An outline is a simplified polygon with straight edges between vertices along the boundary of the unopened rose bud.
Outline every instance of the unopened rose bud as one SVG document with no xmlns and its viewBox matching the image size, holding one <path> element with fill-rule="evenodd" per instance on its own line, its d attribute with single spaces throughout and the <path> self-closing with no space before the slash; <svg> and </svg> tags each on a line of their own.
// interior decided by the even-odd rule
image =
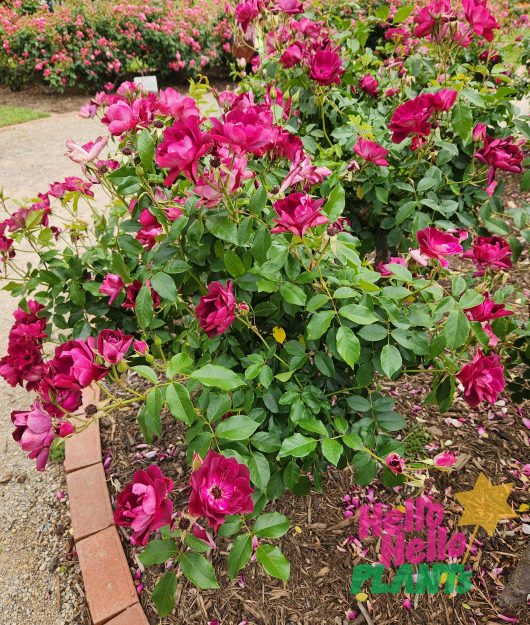
<svg viewBox="0 0 530 625">
<path fill-rule="evenodd" d="M 116 366 L 117 369 L 119 373 L 125 373 L 128 369 L 129 368 L 127 363 L 125 360 L 121 360 Z"/>
<path fill-rule="evenodd" d="M 194 450 L 191 466 L 192 464 L 192 470 L 194 471 L 198 469 L 203 463 L 203 461 L 200 455 L 195 451 Z"/>
<path fill-rule="evenodd" d="M 152 354 L 146 354 L 145 357 L 147 362 L 152 363 L 155 361 L 155 360 Z"/>
<path fill-rule="evenodd" d="M 248 304 L 244 303 L 246 302 L 240 302 L 242 303 L 238 303 L 237 307 L 239 312 L 244 315 L 248 314 L 249 310 L 250 310 Z"/>
</svg>

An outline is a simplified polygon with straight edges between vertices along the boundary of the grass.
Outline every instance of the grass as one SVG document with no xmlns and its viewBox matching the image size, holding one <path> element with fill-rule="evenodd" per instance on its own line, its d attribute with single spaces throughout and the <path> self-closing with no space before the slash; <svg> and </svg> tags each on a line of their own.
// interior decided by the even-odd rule
<svg viewBox="0 0 530 625">
<path fill-rule="evenodd" d="M 3 127 L 21 123 L 40 118 L 48 117 L 48 113 L 38 111 L 31 109 L 13 106 L 4 105 L 0 105 L 0 127 Z"/>
</svg>

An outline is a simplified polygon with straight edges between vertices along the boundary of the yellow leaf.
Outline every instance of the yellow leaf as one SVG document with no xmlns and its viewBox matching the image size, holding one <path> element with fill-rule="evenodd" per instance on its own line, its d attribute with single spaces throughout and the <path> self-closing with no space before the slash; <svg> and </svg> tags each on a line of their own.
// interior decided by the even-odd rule
<svg viewBox="0 0 530 625">
<path fill-rule="evenodd" d="M 527 512 L 530 508 L 529 504 L 524 503 L 520 505 L 518 509 L 518 512 Z"/>
<path fill-rule="evenodd" d="M 364 195 L 363 192 L 362 188 L 360 185 L 357 187 L 356 194 L 359 199 L 362 199 Z"/>
<path fill-rule="evenodd" d="M 361 601 L 359 602 L 364 602 L 368 599 L 368 595 L 366 594 L 367 593 L 361 592 L 355 595 L 356 600 Z"/>
<path fill-rule="evenodd" d="M 302 533 L 302 528 L 301 530 L 300 526 L 294 526 L 294 531 L 298 534 Z"/>
<path fill-rule="evenodd" d="M 280 327 L 277 326 L 272 329 L 272 334 L 274 338 L 278 343 L 283 344 L 286 339 L 286 333 L 284 329 Z"/>
</svg>

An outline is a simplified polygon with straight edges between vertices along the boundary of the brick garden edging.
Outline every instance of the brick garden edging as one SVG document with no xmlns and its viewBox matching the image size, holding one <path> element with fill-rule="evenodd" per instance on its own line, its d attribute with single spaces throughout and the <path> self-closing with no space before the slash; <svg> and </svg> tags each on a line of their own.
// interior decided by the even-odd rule
<svg viewBox="0 0 530 625">
<path fill-rule="evenodd" d="M 89 425 L 84 431 L 65 440 L 65 466 L 74 540 L 80 563 L 87 601 L 94 625 L 149 625 L 139 601 L 124 552 L 113 519 L 111 504 L 102 462 L 99 424 Z M 86 388 L 83 393 L 83 406 L 99 401 L 99 388 Z"/>
</svg>

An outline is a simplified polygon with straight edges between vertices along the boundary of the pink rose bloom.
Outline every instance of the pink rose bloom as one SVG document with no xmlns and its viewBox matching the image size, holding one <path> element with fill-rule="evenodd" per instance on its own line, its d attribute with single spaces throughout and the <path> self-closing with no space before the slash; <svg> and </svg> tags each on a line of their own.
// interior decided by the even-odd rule
<svg viewBox="0 0 530 625">
<path fill-rule="evenodd" d="M 173 482 L 165 476 L 157 465 L 152 465 L 143 470 L 136 471 L 132 480 L 119 495 L 117 501 L 117 507 L 114 513 L 114 520 L 117 526 L 131 527 L 133 531 L 130 541 L 134 545 L 147 545 L 151 533 L 170 523 L 173 510 L 173 505 L 168 496 L 173 489 Z"/>
<path fill-rule="evenodd" d="M 96 363 L 94 353 L 87 343 L 78 339 L 74 339 L 66 342 L 56 348 L 54 357 L 48 363 L 48 371 L 47 376 L 55 387 L 67 389 L 78 389 L 87 387 L 95 381 L 102 379 L 108 372 L 107 368 Z"/>
<path fill-rule="evenodd" d="M 211 282 L 208 286 L 208 293 L 200 297 L 200 302 L 196 309 L 196 315 L 200 326 L 206 333 L 208 337 L 212 338 L 225 332 L 233 322 L 235 318 L 236 302 L 232 287 L 232 282 L 228 280 L 225 288 L 220 282 Z"/>
<path fill-rule="evenodd" d="M 428 94 L 421 94 L 415 98 L 405 102 L 397 107 L 392 116 L 388 127 L 392 134 L 391 140 L 395 143 L 401 143 L 409 136 L 413 136 L 411 148 L 415 151 L 423 142 L 425 137 L 429 135 L 432 127 L 430 122 L 433 112 L 433 108 L 431 98 Z"/>
<path fill-rule="evenodd" d="M 405 469 L 405 460 L 397 453 L 393 452 L 393 453 L 388 454 L 385 460 L 385 464 L 391 472 L 398 475 L 403 473 Z"/>
<path fill-rule="evenodd" d="M 287 47 L 281 56 L 280 61 L 285 68 L 290 68 L 300 63 L 304 57 L 304 53 L 303 44 L 297 42 Z"/>
<path fill-rule="evenodd" d="M 491 237 L 480 236 L 475 239 L 471 250 L 464 252 L 463 257 L 472 260 L 477 266 L 481 270 L 487 267 L 494 267 L 502 269 L 508 269 L 512 267 L 512 253 L 509 243 L 501 237 L 497 236 L 489 236 Z"/>
<path fill-rule="evenodd" d="M 29 452 L 29 458 L 36 461 L 36 467 L 38 471 L 44 471 L 49 455 L 49 450 L 54 438 L 54 434 L 51 416 L 43 410 L 41 405 L 38 400 L 34 402 L 31 411 L 13 411 L 11 414 L 11 419 L 15 428 L 13 435 L 14 440 L 19 444 L 23 451 Z"/>
<path fill-rule="evenodd" d="M 244 33 L 247 30 L 250 24 L 259 14 L 262 8 L 260 0 L 245 0 L 237 5 L 235 12 L 237 21 L 240 25 Z"/>
<path fill-rule="evenodd" d="M 490 42 L 493 40 L 494 36 L 493 29 L 499 29 L 500 27 L 496 20 L 486 7 L 487 0 L 462 0 L 465 18 L 472 28 L 475 34 L 483 37 Z"/>
<path fill-rule="evenodd" d="M 69 150 L 64 154 L 73 161 L 82 165 L 95 160 L 103 150 L 107 144 L 108 140 L 108 137 L 98 137 L 94 142 L 90 142 L 83 145 L 82 146 L 76 143 L 71 139 L 66 140 L 66 146 Z"/>
<path fill-rule="evenodd" d="M 200 113 L 195 101 L 193 98 L 181 94 L 173 88 L 169 87 L 160 91 L 158 102 L 158 111 L 164 115 L 172 116 L 176 120 L 185 119 L 189 117 L 200 117 Z"/>
<path fill-rule="evenodd" d="M 198 117 L 189 117 L 185 119 L 176 121 L 172 126 L 164 131 L 164 141 L 158 145 L 156 152 L 156 163 L 161 167 L 169 169 L 169 173 L 164 182 L 165 186 L 171 186 L 179 174 L 182 173 L 191 180 L 195 181 L 197 176 L 197 169 L 199 160 L 209 149 L 212 143 L 212 139 L 209 134 L 201 131 Z"/>
<path fill-rule="evenodd" d="M 305 232 L 309 228 L 315 227 L 329 222 L 329 218 L 320 212 L 325 199 L 313 199 L 309 195 L 302 193 L 292 193 L 283 199 L 276 201 L 273 206 L 278 216 L 274 220 L 278 225 L 273 228 L 271 232 L 276 233 L 290 232 L 301 237 Z"/>
<path fill-rule="evenodd" d="M 36 389 L 42 403 L 43 408 L 54 417 L 60 419 L 65 415 L 61 408 L 68 412 L 73 413 L 82 405 L 82 394 L 80 388 L 72 389 L 59 389 L 53 386 L 49 378 L 45 377 L 41 381 Z"/>
<path fill-rule="evenodd" d="M 127 102 L 122 101 L 118 101 L 109 106 L 101 120 L 109 129 L 109 132 L 113 135 L 117 136 L 134 129 L 140 121 L 138 116 Z"/>
<path fill-rule="evenodd" d="M 435 467 L 450 467 L 454 465 L 457 461 L 457 457 L 448 451 L 444 451 L 435 456 L 433 460 Z"/>
<path fill-rule="evenodd" d="M 464 310 L 465 313 L 469 320 L 480 322 L 488 321 L 507 316 L 514 315 L 513 311 L 507 310 L 503 304 L 496 304 L 493 299 L 490 299 L 489 294 L 486 292 L 484 301 L 478 305 Z"/>
<path fill-rule="evenodd" d="M 490 166 L 487 178 L 487 185 L 486 192 L 490 195 L 492 195 L 497 185 L 495 178 L 497 169 L 514 173 L 522 173 L 522 164 L 524 157 L 521 147 L 524 143 L 524 139 L 516 142 L 513 136 L 496 139 L 486 134 L 484 141 L 484 146 L 473 155 L 481 162 Z"/>
<path fill-rule="evenodd" d="M 123 308 L 128 309 L 134 309 L 136 305 L 136 299 L 143 285 L 139 280 L 134 280 L 132 284 L 128 285 L 126 289 L 126 296 L 125 300 L 122 305 Z M 154 308 L 158 308 L 160 304 L 160 298 L 158 293 L 151 288 L 151 295 L 153 300 L 153 304 Z M 151 286 L 149 280 L 146 280 L 145 284 L 148 288 Z"/>
<path fill-rule="evenodd" d="M 442 89 L 437 92 L 429 94 L 430 100 L 431 105 L 436 111 L 445 112 L 449 111 L 452 107 L 456 99 L 458 92 L 454 90 L 448 89 Z"/>
<path fill-rule="evenodd" d="M 137 340 L 133 340 L 133 348 L 136 352 L 141 354 L 142 355 L 143 355 L 147 352 L 148 348 L 147 344 L 145 341 Z"/>
<path fill-rule="evenodd" d="M 359 156 L 365 160 L 379 166 L 388 166 L 389 164 L 386 158 L 388 151 L 377 143 L 367 139 L 359 138 L 353 148 L 354 152 Z"/>
<path fill-rule="evenodd" d="M 421 9 L 417 14 L 414 19 L 416 26 L 413 33 L 417 37 L 424 37 L 432 34 L 436 29 L 436 34 L 440 33 L 442 26 L 446 24 L 455 17 L 455 13 L 451 6 L 450 0 L 432 0 L 429 4 Z"/>
<path fill-rule="evenodd" d="M 463 251 L 458 239 L 449 233 L 441 231 L 433 227 L 428 227 L 417 232 L 417 238 L 421 254 L 439 261 L 443 267 L 447 267 L 448 263 L 444 256 L 459 254 Z"/>
<path fill-rule="evenodd" d="M 386 263 L 380 262 L 377 266 L 377 271 L 384 277 L 388 277 L 394 274 L 387 268 L 387 264 L 398 264 L 407 267 L 407 262 L 405 258 L 399 257 L 391 257 Z"/>
<path fill-rule="evenodd" d="M 81 106 L 79 113 L 79 116 L 86 119 L 95 117 L 97 110 L 98 106 L 94 103 L 90 102 Z"/>
<path fill-rule="evenodd" d="M 99 293 L 105 294 L 110 296 L 109 305 L 113 303 L 122 291 L 125 285 L 122 279 L 119 275 L 115 274 L 107 274 L 104 279 L 99 289 Z"/>
<path fill-rule="evenodd" d="M 291 165 L 289 173 L 280 187 L 279 193 L 283 193 L 288 188 L 300 184 L 303 189 L 307 192 L 313 186 L 322 182 L 325 177 L 329 176 L 332 172 L 327 167 L 313 165 L 310 156 L 305 154 L 300 150 L 296 155 Z"/>
<path fill-rule="evenodd" d="M 100 332 L 97 339 L 97 351 L 105 360 L 107 362 L 111 364 L 116 364 L 124 358 L 132 343 L 133 337 L 129 335 L 124 335 L 120 329 L 115 330 L 107 329 Z"/>
<path fill-rule="evenodd" d="M 474 127 L 472 136 L 474 141 L 484 141 L 486 137 L 487 131 L 487 127 L 484 123 L 479 123 Z"/>
<path fill-rule="evenodd" d="M 399 93 L 401 89 L 397 88 L 388 88 L 385 92 L 385 97 L 391 97 Z"/>
<path fill-rule="evenodd" d="M 340 84 L 340 80 L 344 71 L 340 57 L 335 49 L 328 45 L 327 47 L 313 53 L 308 59 L 309 71 L 310 77 L 321 85 Z"/>
<path fill-rule="evenodd" d="M 290 15 L 294 15 L 296 14 L 303 13 L 304 9 L 303 4 L 300 0 L 276 0 L 275 6 L 283 13 Z"/>
<path fill-rule="evenodd" d="M 135 238 L 148 250 L 152 249 L 156 243 L 156 237 L 163 233 L 163 229 L 157 218 L 147 209 L 140 212 L 139 221 L 142 227 L 136 234 Z"/>
<path fill-rule="evenodd" d="M 13 313 L 15 319 L 15 323 L 11 329 L 9 335 L 9 341 L 16 337 L 30 336 L 35 339 L 41 340 L 47 336 L 45 331 L 47 322 L 45 317 L 38 315 L 46 308 L 34 300 L 28 300 L 26 304 L 28 311 L 20 307 Z"/>
<path fill-rule="evenodd" d="M 211 137 L 223 145 L 231 146 L 239 155 L 248 152 L 258 155 L 262 155 L 272 138 L 272 129 L 273 119 L 272 112 L 268 109 L 254 105 L 245 109 L 239 108 L 234 108 L 224 116 L 223 120 L 216 118 L 211 119 L 213 128 Z"/>
<path fill-rule="evenodd" d="M 371 74 L 366 75 L 360 80 L 359 85 L 360 89 L 370 96 L 376 98 L 379 92 L 378 87 L 379 83 Z"/>
<path fill-rule="evenodd" d="M 210 450 L 201 466 L 191 474 L 190 485 L 192 490 L 188 506 L 189 511 L 193 516 L 206 518 L 209 524 L 216 531 L 225 521 L 226 515 L 241 514 L 251 514 L 255 508 L 251 495 L 254 491 L 250 485 L 250 474 L 248 469 L 244 464 L 239 464 L 235 458 L 226 458 L 217 452 Z"/>
<path fill-rule="evenodd" d="M 457 377 L 464 387 L 464 400 L 473 408 L 477 407 L 484 400 L 492 404 L 496 402 L 499 395 L 505 387 L 504 371 L 499 356 L 493 353 L 487 356 L 481 350 L 477 350 L 474 359 L 463 367 Z"/>
</svg>

